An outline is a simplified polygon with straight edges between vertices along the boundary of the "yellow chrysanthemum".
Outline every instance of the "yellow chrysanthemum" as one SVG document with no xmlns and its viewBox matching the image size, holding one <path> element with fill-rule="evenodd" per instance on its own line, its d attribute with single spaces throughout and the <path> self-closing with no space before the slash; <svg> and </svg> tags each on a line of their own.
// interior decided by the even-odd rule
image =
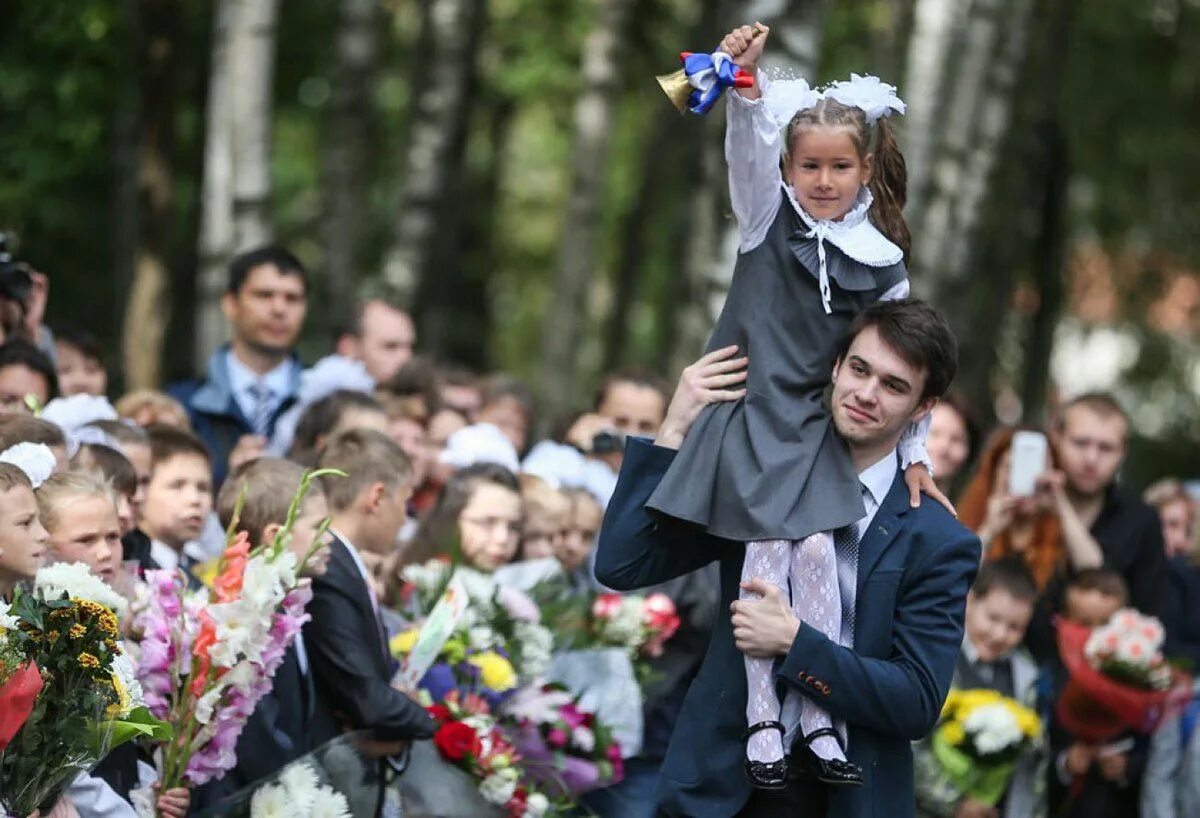
<svg viewBox="0 0 1200 818">
<path fill-rule="evenodd" d="M 407 655 L 415 645 L 419 636 L 419 629 L 409 629 L 394 636 L 390 641 L 390 648 L 393 655 Z"/>
<path fill-rule="evenodd" d="M 78 639 L 82 638 L 86 633 L 86 629 L 83 625 L 76 623 L 71 625 L 68 631 L 68 634 L 71 638 Z"/>
<path fill-rule="evenodd" d="M 87 652 L 81 652 L 77 658 L 78 663 L 83 667 L 92 668 L 98 668 L 100 664 L 99 659 L 95 656 Z"/>
<path fill-rule="evenodd" d="M 965 731 L 960 723 L 954 721 L 945 723 L 942 728 L 942 735 L 946 742 L 953 746 L 959 746 L 965 739 Z"/>
<path fill-rule="evenodd" d="M 114 673 L 111 676 L 111 684 L 117 700 L 107 708 L 107 718 L 112 719 L 116 719 L 128 713 L 132 708 L 132 702 L 128 689 L 118 674 Z"/>
<path fill-rule="evenodd" d="M 486 651 L 467 658 L 467 662 L 479 668 L 482 683 L 491 690 L 502 692 L 515 688 L 518 680 L 513 667 L 507 659 L 492 651 Z"/>
</svg>

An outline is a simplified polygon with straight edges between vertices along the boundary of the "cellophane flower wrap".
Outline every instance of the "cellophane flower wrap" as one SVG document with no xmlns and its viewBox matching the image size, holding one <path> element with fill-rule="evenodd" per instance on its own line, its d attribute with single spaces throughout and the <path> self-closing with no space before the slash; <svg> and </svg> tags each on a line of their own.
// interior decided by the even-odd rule
<svg viewBox="0 0 1200 818">
<path fill-rule="evenodd" d="M 541 624 L 541 613 L 537 605 L 523 592 L 498 584 L 486 574 L 442 561 L 407 567 L 402 576 L 413 590 L 411 600 L 417 615 L 414 624 L 391 639 L 391 651 L 402 662 L 417 642 L 423 617 L 429 613 L 453 575 L 460 580 L 470 600 L 454 631 L 418 685 L 436 702 L 441 702 L 451 691 L 482 696 L 493 708 L 498 706 L 521 686 L 540 680 L 550 662 L 553 638 L 549 630 Z"/>
<path fill-rule="evenodd" d="M 313 481 L 332 470 L 306 472 L 293 499 L 284 525 L 271 543 L 252 548 L 246 533 L 236 531 L 240 505 L 234 516 L 211 589 L 189 590 L 180 571 L 149 571 L 135 609 L 134 630 L 138 637 L 138 677 L 151 713 L 176 725 L 178 735 L 162 749 L 160 775 L 162 789 L 200 785 L 220 778 L 236 764 L 236 743 L 247 721 L 270 686 L 286 652 L 309 617 L 305 610 L 312 596 L 309 581 L 298 577 L 309 557 L 325 542 L 325 525 L 304 559 L 298 560 L 290 547 L 291 530 Z"/>
<path fill-rule="evenodd" d="M 1058 620 L 1057 627 L 1058 648 L 1069 678 L 1056 707 L 1056 715 L 1065 728 L 1083 740 L 1099 742 L 1107 741 L 1127 730 L 1150 734 L 1166 714 L 1185 705 L 1190 696 L 1191 680 L 1187 675 L 1171 667 L 1163 655 L 1164 630 L 1158 620 L 1127 608 L 1119 611 L 1104 625 L 1093 629 L 1065 620 Z"/>
<path fill-rule="evenodd" d="M 545 685 L 539 688 L 524 689 L 505 705 L 502 729 L 521 756 L 525 779 L 552 797 L 573 801 L 589 791 L 619 783 L 624 777 L 622 750 L 612 733 L 594 714 L 582 708 L 577 698 L 559 685 Z"/>
<path fill-rule="evenodd" d="M 32 593 L 17 592 L 12 606 L 0 604 L 0 678 L 3 682 L 5 741 L 0 741 L 0 805 L 8 814 L 23 815 L 52 806 L 68 783 L 80 772 L 88 770 L 115 746 L 139 731 L 126 720 L 144 721 L 145 734 L 163 735 L 157 720 L 137 717 L 141 697 L 119 638 L 118 597 L 82 564 L 60 564 L 39 570 Z"/>
<path fill-rule="evenodd" d="M 941 767 L 963 794 L 988 805 L 996 805 L 1011 781 L 1017 759 L 1024 752 L 1030 750 L 1041 735 L 1042 726 L 1037 713 L 1014 700 L 990 689 L 951 690 L 932 738 L 933 753 Z"/>
<path fill-rule="evenodd" d="M 438 726 L 432 740 L 442 760 L 466 771 L 478 781 L 478 788 L 485 801 L 504 809 L 508 818 L 543 818 L 550 809 L 550 800 L 542 793 L 530 788 L 523 780 L 520 755 L 503 734 L 486 700 L 475 695 L 460 696 L 457 691 L 451 691 L 443 701 L 426 707 Z"/>
</svg>

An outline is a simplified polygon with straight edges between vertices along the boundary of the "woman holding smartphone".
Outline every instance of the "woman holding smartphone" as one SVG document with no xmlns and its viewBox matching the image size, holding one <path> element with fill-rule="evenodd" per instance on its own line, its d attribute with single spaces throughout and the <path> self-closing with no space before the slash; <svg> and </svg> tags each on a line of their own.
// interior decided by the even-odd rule
<svg viewBox="0 0 1200 818">
<path fill-rule="evenodd" d="M 1065 580 L 1072 572 L 1104 565 L 1102 550 L 1072 506 L 1066 492 L 1064 475 L 1055 468 L 1052 452 L 1041 432 L 1002 428 L 993 433 L 980 458 L 978 467 L 958 504 L 960 521 L 982 539 L 984 562 L 1015 556 L 1023 561 L 1034 578 L 1040 594 L 1026 644 L 1039 661 L 1054 652 L 1051 618 L 1056 610 Z"/>
</svg>

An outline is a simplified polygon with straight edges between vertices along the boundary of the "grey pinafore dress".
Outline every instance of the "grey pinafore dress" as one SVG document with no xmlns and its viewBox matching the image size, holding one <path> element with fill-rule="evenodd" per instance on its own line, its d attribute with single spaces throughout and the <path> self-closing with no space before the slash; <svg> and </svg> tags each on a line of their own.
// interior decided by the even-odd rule
<svg viewBox="0 0 1200 818">
<path fill-rule="evenodd" d="M 872 267 L 853 260 L 828 240 L 825 245 L 832 314 L 825 314 L 818 284 L 818 246 L 784 192 L 783 201 L 763 242 L 738 257 L 728 297 L 706 349 L 710 351 L 734 344 L 751 359 L 744 399 L 707 405 L 693 425 L 669 469 L 646 505 L 653 512 L 701 526 L 714 535 L 742 542 L 770 539 L 798 540 L 820 531 L 831 531 L 860 519 L 865 514 L 857 474 L 844 443 L 836 434 L 823 398 L 839 349 L 855 316 L 907 276 L 903 261 L 887 267 Z"/>
</svg>

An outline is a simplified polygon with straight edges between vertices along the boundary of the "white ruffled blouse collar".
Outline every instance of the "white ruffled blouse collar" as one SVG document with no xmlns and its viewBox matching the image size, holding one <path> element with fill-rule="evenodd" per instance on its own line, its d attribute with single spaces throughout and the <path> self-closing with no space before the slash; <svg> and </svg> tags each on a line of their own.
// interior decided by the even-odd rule
<svg viewBox="0 0 1200 818">
<path fill-rule="evenodd" d="M 826 262 L 825 241 L 832 244 L 853 260 L 871 267 L 889 267 L 903 260 L 903 251 L 886 237 L 873 225 L 868 217 L 874 196 L 865 185 L 860 189 L 855 205 L 841 220 L 815 219 L 800 206 L 791 187 L 784 181 L 783 186 L 789 201 L 807 228 L 806 237 L 816 239 L 818 243 L 819 272 L 818 276 L 823 306 L 826 313 L 831 313 L 831 294 Z"/>
</svg>

